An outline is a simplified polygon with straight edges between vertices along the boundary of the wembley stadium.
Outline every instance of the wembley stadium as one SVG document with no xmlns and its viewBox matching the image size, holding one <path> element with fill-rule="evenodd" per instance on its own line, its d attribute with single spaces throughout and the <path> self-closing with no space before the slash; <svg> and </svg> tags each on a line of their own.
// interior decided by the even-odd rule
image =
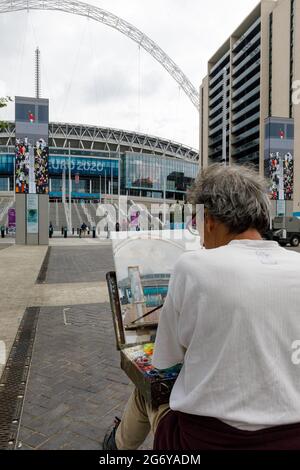
<svg viewBox="0 0 300 470">
<path fill-rule="evenodd" d="M 96 213 L 96 203 L 117 199 L 119 195 L 126 195 L 131 200 L 144 203 L 162 200 L 171 202 L 184 200 L 188 188 L 193 182 L 199 170 L 199 154 L 195 149 L 172 141 L 145 134 L 110 128 L 66 123 L 49 123 L 49 185 L 50 219 L 57 231 L 61 226 L 68 225 L 68 216 L 65 201 L 72 202 L 72 224 L 74 228 L 84 221 L 90 225 L 94 221 Z M 14 206 L 15 168 L 15 122 L 8 122 L 0 132 L 0 225 L 6 225 L 8 210 Z"/>
</svg>

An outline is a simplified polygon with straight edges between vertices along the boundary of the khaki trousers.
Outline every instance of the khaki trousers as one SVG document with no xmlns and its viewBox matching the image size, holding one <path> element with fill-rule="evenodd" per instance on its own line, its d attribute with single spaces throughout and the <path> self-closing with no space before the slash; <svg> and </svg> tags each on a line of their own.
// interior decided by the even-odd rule
<svg viewBox="0 0 300 470">
<path fill-rule="evenodd" d="M 165 404 L 156 409 L 152 405 L 148 404 L 141 393 L 136 388 L 132 394 L 127 403 L 121 422 L 116 431 L 116 443 L 118 450 L 136 450 L 141 446 L 147 437 L 150 431 L 155 434 L 157 428 L 160 420 L 170 411 L 169 404 Z"/>
</svg>

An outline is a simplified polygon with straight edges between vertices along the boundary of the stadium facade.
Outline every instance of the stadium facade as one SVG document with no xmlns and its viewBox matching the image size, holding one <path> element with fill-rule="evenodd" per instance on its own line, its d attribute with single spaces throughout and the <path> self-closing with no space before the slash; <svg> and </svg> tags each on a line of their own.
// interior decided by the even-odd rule
<svg viewBox="0 0 300 470">
<path fill-rule="evenodd" d="M 262 0 L 258 5 L 217 51 L 208 62 L 207 75 L 203 80 L 200 90 L 200 166 L 205 167 L 213 162 L 234 163 L 253 163 L 261 173 L 271 179 L 270 192 L 278 213 L 300 213 L 300 71 L 300 0 Z"/>
<path fill-rule="evenodd" d="M 68 198 L 69 182 L 69 168 L 71 164 L 72 200 L 91 200 L 96 201 L 107 195 L 127 195 L 131 197 L 173 200 L 184 200 L 188 188 L 194 180 L 199 170 L 199 155 L 197 151 L 187 146 L 167 140 L 140 133 L 130 132 L 110 128 L 62 123 L 49 123 L 49 194 L 50 200 L 62 201 L 64 193 Z M 15 124 L 10 121 L 0 133 L 0 197 L 14 193 L 15 135 Z"/>
</svg>

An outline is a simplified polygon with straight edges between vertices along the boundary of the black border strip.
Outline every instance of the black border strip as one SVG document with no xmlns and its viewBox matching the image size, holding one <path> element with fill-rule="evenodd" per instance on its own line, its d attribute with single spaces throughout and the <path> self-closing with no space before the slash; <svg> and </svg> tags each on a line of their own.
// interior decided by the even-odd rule
<svg viewBox="0 0 300 470">
<path fill-rule="evenodd" d="M 21 322 L 9 356 L 0 381 L 0 449 L 7 450 L 12 450 L 16 448 L 17 441 L 25 394 L 31 361 L 40 307 L 31 307 L 26 309 Z"/>
<path fill-rule="evenodd" d="M 39 272 L 36 282 L 36 284 L 44 284 L 46 280 L 46 277 L 48 269 L 49 261 L 51 253 L 51 247 L 48 247 L 46 254 Z"/>
</svg>

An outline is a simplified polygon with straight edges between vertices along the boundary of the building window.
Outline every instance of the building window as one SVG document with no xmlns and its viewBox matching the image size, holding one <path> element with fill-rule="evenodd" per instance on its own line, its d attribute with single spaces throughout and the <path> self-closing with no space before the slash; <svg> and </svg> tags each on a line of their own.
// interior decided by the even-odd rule
<svg viewBox="0 0 300 470">
<path fill-rule="evenodd" d="M 8 191 L 8 178 L 6 177 L 2 178 L 0 178 L 0 191 Z"/>
</svg>

